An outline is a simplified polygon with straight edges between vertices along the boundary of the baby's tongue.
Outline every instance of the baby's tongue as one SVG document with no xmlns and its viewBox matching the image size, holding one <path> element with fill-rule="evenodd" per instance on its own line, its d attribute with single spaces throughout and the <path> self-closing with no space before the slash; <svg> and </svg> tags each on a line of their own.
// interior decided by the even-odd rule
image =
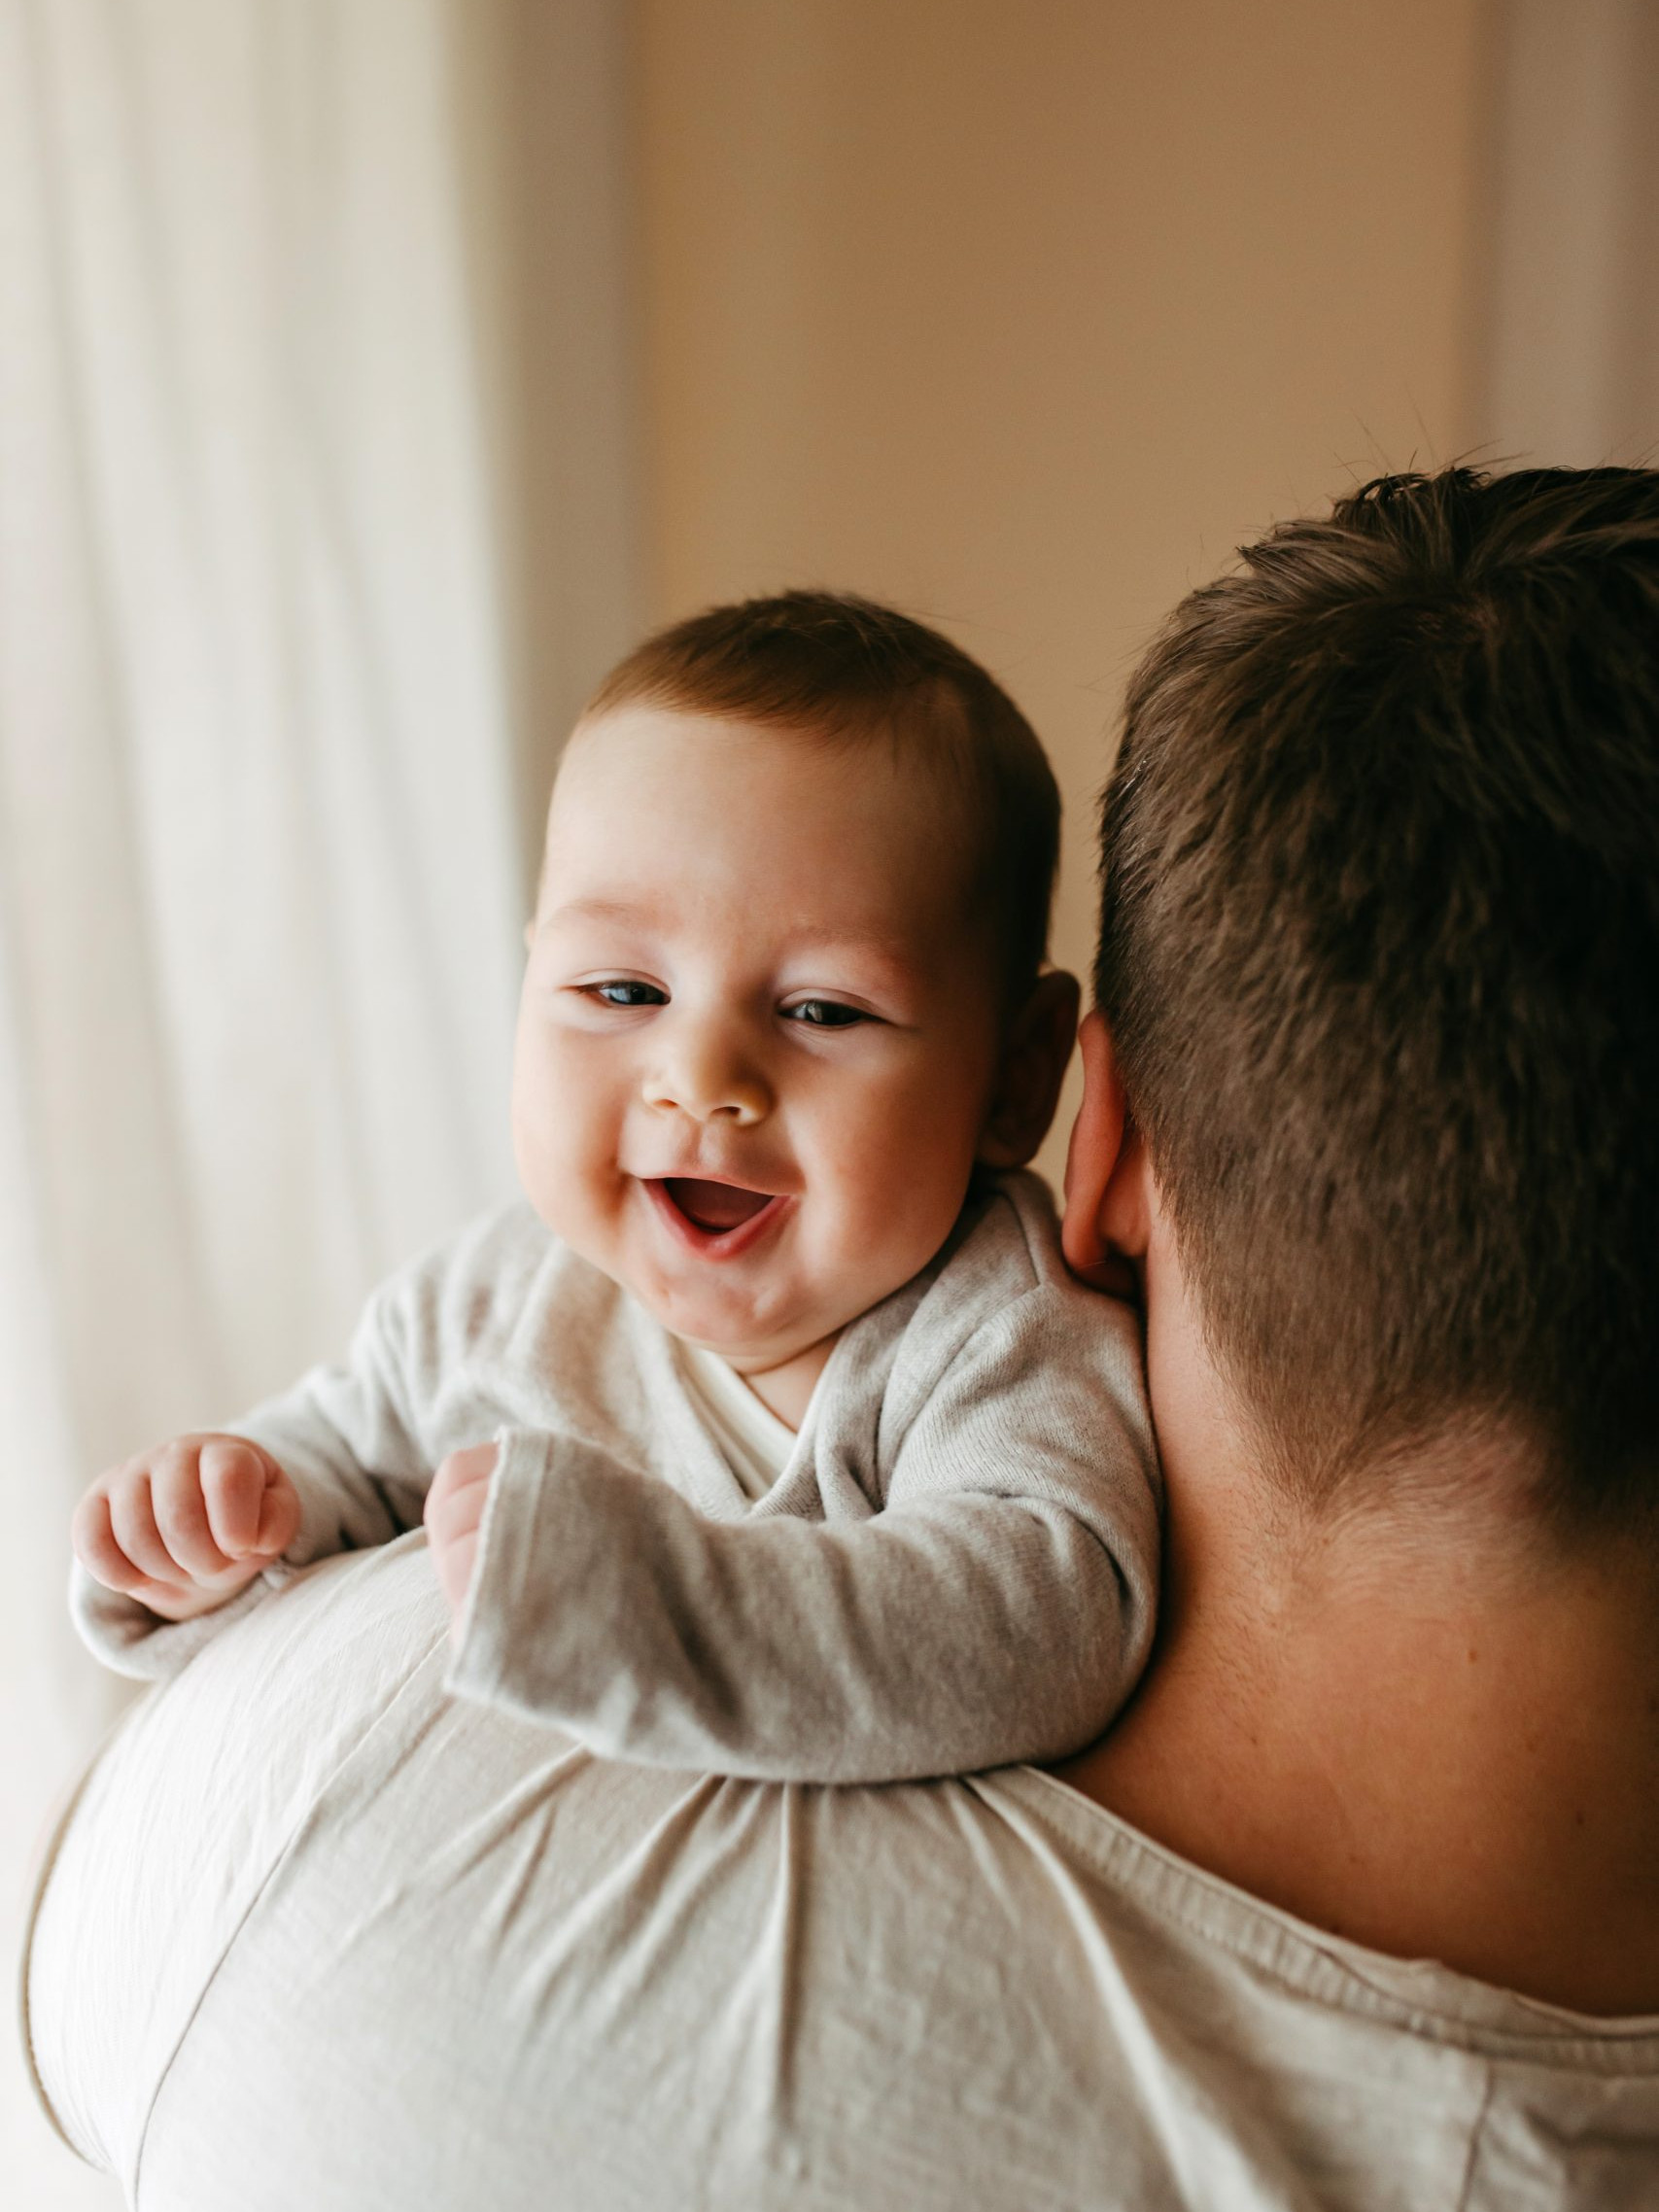
<svg viewBox="0 0 1659 2212">
<path fill-rule="evenodd" d="M 749 1220 L 767 1204 L 771 1194 L 701 1179 L 670 1178 L 666 1186 L 676 1206 L 700 1228 L 716 1233 L 727 1231 Z"/>
</svg>

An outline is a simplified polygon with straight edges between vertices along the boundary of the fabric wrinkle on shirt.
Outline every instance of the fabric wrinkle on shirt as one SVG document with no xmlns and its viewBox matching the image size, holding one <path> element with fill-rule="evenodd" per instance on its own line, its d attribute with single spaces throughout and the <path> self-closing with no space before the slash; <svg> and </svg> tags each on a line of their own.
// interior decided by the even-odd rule
<svg viewBox="0 0 1659 2212">
<path fill-rule="evenodd" d="M 1632 2212 L 1659 2201 L 1659 2020 L 1590 2020 L 1323 1934 L 1177 1857 L 1057 1780 L 1029 1768 L 882 1789 L 802 1789 L 605 1763 L 556 1732 L 443 1691 L 446 1612 L 419 1534 L 321 1566 L 134 1707 L 64 1823 L 41 1888 L 26 1977 L 28 2043 L 55 2122 L 74 2147 L 120 2175 L 132 2200 L 177 2212 L 467 2211 L 561 2203 L 580 2212 Z"/>
</svg>

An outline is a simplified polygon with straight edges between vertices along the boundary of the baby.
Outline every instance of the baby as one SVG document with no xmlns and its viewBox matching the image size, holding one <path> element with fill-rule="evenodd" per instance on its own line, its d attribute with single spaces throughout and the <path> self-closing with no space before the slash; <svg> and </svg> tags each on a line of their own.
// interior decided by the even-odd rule
<svg viewBox="0 0 1659 2212">
<path fill-rule="evenodd" d="M 895 1780 L 1065 1754 L 1101 1732 L 1144 1666 L 1155 1607 L 1159 1500 L 1132 1312 L 1066 1276 L 1048 1192 L 1022 1169 L 1050 1123 L 1077 1020 L 1076 982 L 1042 968 L 1057 846 L 1058 793 L 1034 733 L 991 677 L 941 636 L 885 608 L 830 594 L 795 593 L 706 613 L 647 640 L 605 682 L 570 739 L 553 793 L 516 1043 L 512 1123 L 527 1203 L 474 1226 L 375 1294 L 343 1365 L 317 1370 L 225 1434 L 186 1435 L 103 1475 L 75 1516 L 76 1614 L 92 1647 L 124 1673 L 168 1673 L 227 1619 L 312 1560 L 425 1527 L 452 1617 L 451 1687 L 552 1723 L 605 1756 L 714 1773 L 816 1781 Z"/>
</svg>

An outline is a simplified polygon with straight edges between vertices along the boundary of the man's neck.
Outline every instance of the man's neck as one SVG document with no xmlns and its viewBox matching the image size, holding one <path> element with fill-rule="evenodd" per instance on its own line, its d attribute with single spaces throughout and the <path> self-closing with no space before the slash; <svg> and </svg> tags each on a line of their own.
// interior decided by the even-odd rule
<svg viewBox="0 0 1659 2212">
<path fill-rule="evenodd" d="M 1659 1577 L 1634 1549 L 1552 1553 L 1544 1537 L 1523 1541 L 1490 1503 L 1451 1515 L 1434 1493 L 1382 1515 L 1311 1525 L 1263 1507 L 1262 1480 L 1241 1467 L 1220 1474 L 1212 1457 L 1198 1481 L 1171 1465 L 1172 1537 L 1158 1650 L 1138 1697 L 1113 1733 L 1063 1772 L 1077 1787 L 1198 1864 L 1324 1929 L 1394 1955 L 1426 1956 L 1524 1994 L 1593 2014 L 1659 2012 Z"/>
</svg>

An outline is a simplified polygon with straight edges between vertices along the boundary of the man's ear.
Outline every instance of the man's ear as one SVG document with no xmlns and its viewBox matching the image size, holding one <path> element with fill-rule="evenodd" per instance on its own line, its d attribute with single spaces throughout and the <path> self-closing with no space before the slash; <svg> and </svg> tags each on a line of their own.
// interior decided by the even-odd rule
<svg viewBox="0 0 1659 2212">
<path fill-rule="evenodd" d="M 1132 1262 L 1145 1255 L 1148 1230 L 1145 1186 L 1146 1160 L 1139 1134 L 1130 1118 L 1110 1032 L 1100 1012 L 1092 1010 L 1083 1022 L 1079 1036 L 1085 1086 L 1083 1102 L 1071 1134 L 1065 1177 L 1062 1249 L 1071 1271 L 1096 1288 L 1131 1296 L 1136 1286 Z"/>
<path fill-rule="evenodd" d="M 1042 975 L 1011 1023 L 1003 1045 L 994 1091 L 976 1156 L 983 1164 L 1001 1170 L 1023 1166 L 1038 1150 L 1052 1123 L 1076 1033 L 1081 996 L 1077 978 L 1059 970 Z"/>
</svg>

